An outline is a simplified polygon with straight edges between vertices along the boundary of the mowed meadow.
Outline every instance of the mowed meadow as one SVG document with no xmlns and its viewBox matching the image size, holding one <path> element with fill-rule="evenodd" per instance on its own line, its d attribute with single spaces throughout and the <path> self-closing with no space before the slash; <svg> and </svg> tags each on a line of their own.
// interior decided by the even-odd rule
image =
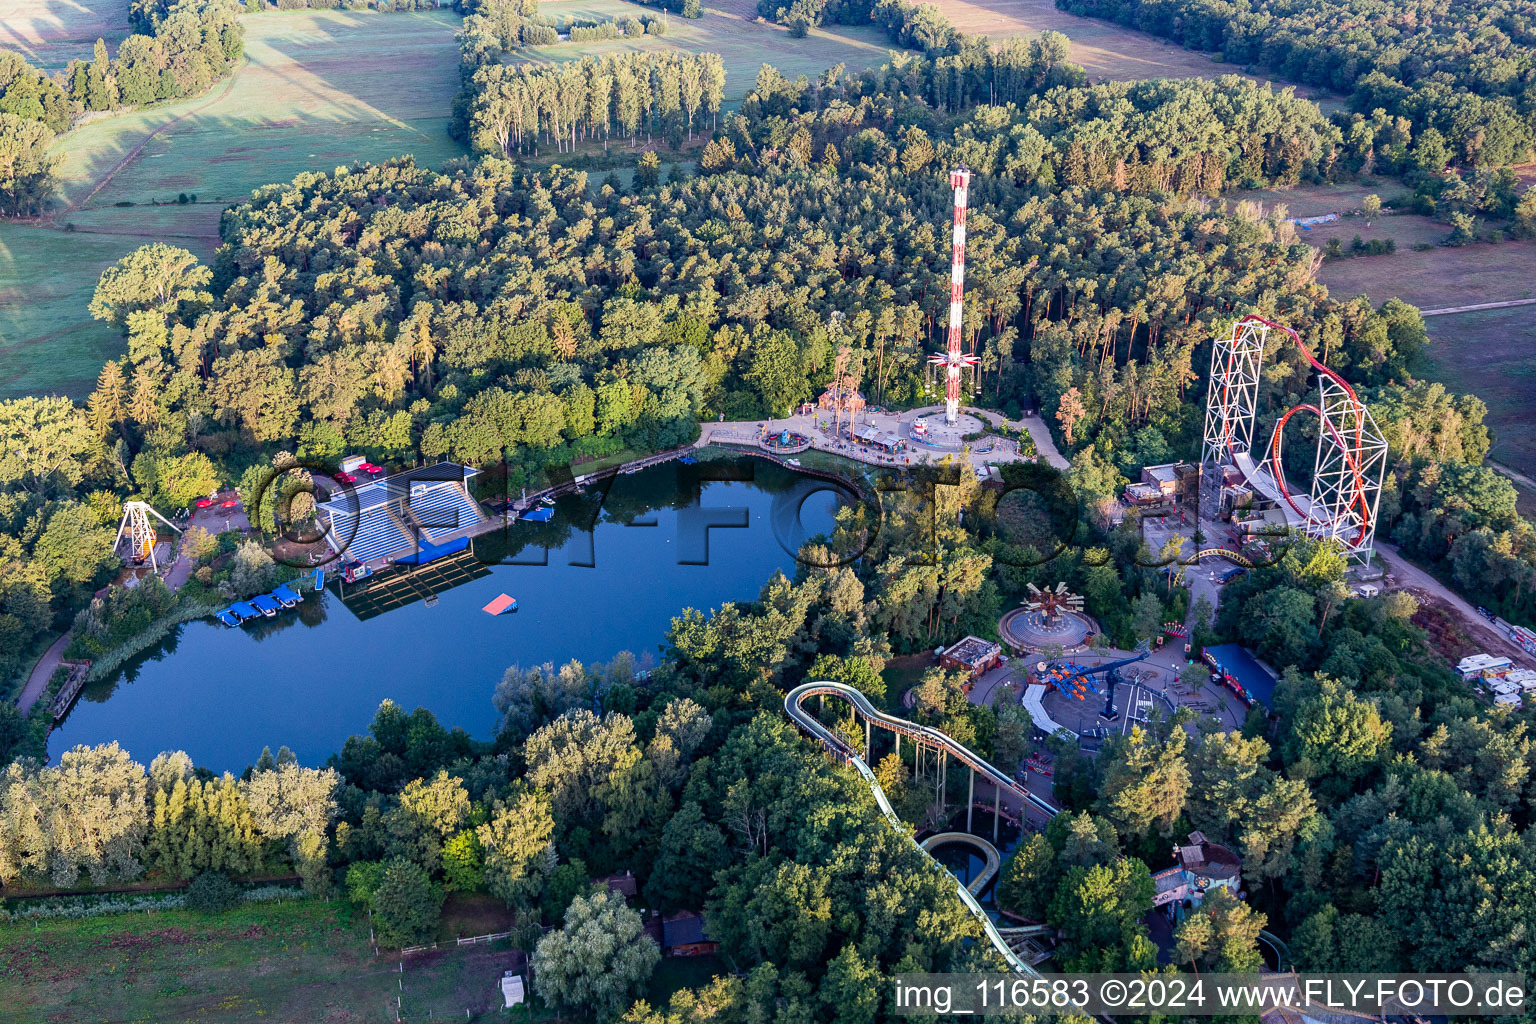
<svg viewBox="0 0 1536 1024">
<path fill-rule="evenodd" d="M 304 171 L 409 154 L 431 166 L 464 152 L 446 133 L 452 102 L 458 86 L 457 15 L 447 12 L 270 12 L 245 18 L 246 62 L 233 76 L 199 97 L 91 122 L 61 137 L 54 149 L 62 158 L 59 206 L 47 224 L 0 223 L 0 396 L 54 391 L 79 396 L 90 390 L 102 362 L 117 353 L 121 343 L 114 333 L 90 318 L 86 305 L 101 271 L 137 246 L 157 239 L 181 245 L 207 260 L 217 247 L 220 212 L 260 185 L 289 179 Z"/>
<path fill-rule="evenodd" d="M 508 54 L 506 60 L 552 63 L 614 53 L 678 50 L 691 53 L 719 52 L 726 70 L 725 105 L 738 104 L 752 87 L 763 64 L 771 64 L 790 79 L 803 75 L 813 78 L 839 63 L 853 72 L 886 64 L 893 47 L 885 34 L 874 26 L 824 26 L 811 29 L 804 38 L 794 38 L 786 27 L 756 20 L 756 6 L 749 0 L 729 0 L 720 4 L 705 3 L 702 17 L 691 20 L 668 14 L 666 34 L 529 48 Z M 659 10 L 619 0 L 541 0 L 539 14 L 561 22 L 570 19 L 601 21 L 625 17 L 660 16 Z"/>
<path fill-rule="evenodd" d="M 73 59 L 91 59 L 96 39 L 101 38 L 113 53 L 129 32 L 127 0 L 5 0 L 0 5 L 0 49 L 9 49 L 22 54 L 32 65 L 50 73 L 60 71 Z"/>
<path fill-rule="evenodd" d="M 1375 193 L 1389 203 L 1406 195 L 1401 183 L 1385 178 L 1374 184 L 1309 185 L 1288 189 L 1252 191 L 1228 198 L 1259 202 L 1270 209 L 1283 204 L 1291 218 L 1338 213 L 1341 220 L 1297 231 L 1300 239 L 1320 249 L 1336 238 L 1347 252 L 1354 237 L 1394 241 L 1395 253 L 1325 260 L 1317 277 L 1337 300 L 1365 296 L 1375 307 L 1395 297 L 1426 311 L 1536 298 L 1536 240 L 1444 247 L 1450 226 L 1429 217 L 1411 213 L 1383 214 L 1368 222 L 1360 212 L 1365 195 Z M 1528 476 L 1536 477 L 1536 373 L 1536 304 L 1497 309 L 1435 315 L 1425 318 L 1431 345 L 1421 375 L 1442 382 L 1452 393 L 1474 393 L 1489 406 L 1486 421 L 1496 434 L 1492 458 Z"/>
<path fill-rule="evenodd" d="M 1536 477 L 1536 332 L 1536 304 L 1495 309 L 1443 314 L 1426 318 L 1430 344 L 1425 376 L 1443 382 L 1452 392 L 1477 394 L 1488 406 L 1487 423 L 1496 436 L 1490 457 L 1528 476 Z M 1327 261 L 1318 277 L 1334 296 L 1344 298 L 1364 294 L 1376 305 L 1393 296 L 1427 310 L 1536 298 L 1536 242 L 1526 241 L 1409 251 L 1380 256 Z M 1389 216 L 1361 234 L 1368 238 L 1397 235 L 1390 223 L 1400 218 Z M 1446 225 L 1436 225 L 1440 239 L 1450 232 Z"/>
</svg>

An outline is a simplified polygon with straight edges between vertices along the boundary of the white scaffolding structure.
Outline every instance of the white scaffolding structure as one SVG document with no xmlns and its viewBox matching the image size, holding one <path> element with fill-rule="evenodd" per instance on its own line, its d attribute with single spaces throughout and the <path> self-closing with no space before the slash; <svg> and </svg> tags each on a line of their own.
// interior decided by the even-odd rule
<svg viewBox="0 0 1536 1024">
<path fill-rule="evenodd" d="M 1318 360 L 1291 329 L 1250 314 L 1235 325 L 1230 338 L 1215 342 L 1201 462 L 1213 470 L 1226 463 L 1235 466 L 1254 490 L 1279 504 L 1290 525 L 1313 537 L 1337 541 L 1351 562 L 1365 564 L 1371 559 L 1381 489 L 1388 446 L 1370 414 L 1348 382 Z M 1253 458 L 1252 437 L 1259 378 L 1267 336 L 1271 329 L 1282 330 L 1301 351 L 1319 377 L 1319 404 L 1302 403 L 1286 411 L 1275 424 L 1266 456 L 1260 462 Z M 1320 419 L 1311 493 L 1304 495 L 1293 494 L 1287 486 L 1283 466 L 1284 427 L 1297 412 L 1310 412 Z"/>
<path fill-rule="evenodd" d="M 114 553 L 126 537 L 129 542 L 129 557 L 135 564 L 148 560 L 157 574 L 159 569 L 154 551 L 158 533 L 149 518 L 151 514 L 179 534 L 181 530 L 143 501 L 128 501 L 124 507 L 124 511 L 113 547 Z"/>
<path fill-rule="evenodd" d="M 1352 561 L 1364 564 L 1371 558 L 1382 481 L 1385 473 L 1388 445 L 1365 406 L 1347 384 L 1330 373 L 1319 372 L 1320 407 L 1298 406 L 1277 423 L 1271 443 L 1272 474 L 1284 493 L 1285 482 L 1281 462 L 1283 425 L 1292 412 L 1303 409 L 1316 412 L 1320 419 L 1307 526 L 1309 535 L 1338 541 Z"/>
<path fill-rule="evenodd" d="M 1210 387 L 1205 423 L 1202 463 L 1217 465 L 1250 450 L 1264 349 L 1270 325 L 1256 318 L 1246 318 L 1235 324 L 1231 337 L 1217 340 L 1213 347 Z"/>
</svg>

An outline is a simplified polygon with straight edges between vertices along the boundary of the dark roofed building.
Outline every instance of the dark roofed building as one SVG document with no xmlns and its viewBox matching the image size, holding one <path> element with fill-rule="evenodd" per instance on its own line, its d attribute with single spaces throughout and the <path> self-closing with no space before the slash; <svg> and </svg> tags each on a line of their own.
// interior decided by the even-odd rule
<svg viewBox="0 0 1536 1024">
<path fill-rule="evenodd" d="M 1241 887 L 1241 859 L 1227 847 L 1208 841 L 1200 831 L 1189 833 L 1187 844 L 1176 845 L 1173 851 L 1177 865 L 1152 874 L 1155 889 L 1154 906 L 1163 906 L 1180 903 L 1186 900 L 1197 905 L 1212 888 L 1225 888 L 1235 895 Z"/>
<path fill-rule="evenodd" d="M 694 956 L 712 954 L 718 949 L 718 943 L 710 939 L 705 931 L 703 918 L 698 913 L 685 912 L 664 919 L 662 923 L 663 940 L 661 945 L 665 956 Z"/>
<path fill-rule="evenodd" d="M 605 885 L 613 892 L 629 899 L 637 895 L 638 889 L 637 880 L 630 870 L 621 874 L 616 873 L 593 881 Z"/>
<path fill-rule="evenodd" d="M 1000 664 L 1002 660 L 1002 649 L 1000 644 L 970 634 L 952 646 L 941 651 L 939 657 L 941 667 L 948 669 L 959 669 L 969 672 L 973 680 Z"/>
</svg>

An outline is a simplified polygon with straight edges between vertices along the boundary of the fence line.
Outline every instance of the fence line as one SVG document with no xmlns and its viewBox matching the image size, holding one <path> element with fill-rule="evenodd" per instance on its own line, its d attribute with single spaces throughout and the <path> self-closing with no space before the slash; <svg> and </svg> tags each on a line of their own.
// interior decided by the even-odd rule
<svg viewBox="0 0 1536 1024">
<path fill-rule="evenodd" d="M 510 939 L 513 934 L 512 930 L 498 933 L 492 933 L 468 937 L 461 937 L 455 940 L 457 946 L 473 945 L 491 942 L 503 939 Z M 408 947 L 404 947 L 399 952 L 404 955 L 436 950 L 440 947 L 438 941 L 428 944 Z"/>
<path fill-rule="evenodd" d="M 473 945 L 485 942 L 490 942 L 502 939 L 507 939 L 511 937 L 513 933 L 509 931 L 469 937 L 462 937 L 456 940 L 457 946 Z"/>
</svg>

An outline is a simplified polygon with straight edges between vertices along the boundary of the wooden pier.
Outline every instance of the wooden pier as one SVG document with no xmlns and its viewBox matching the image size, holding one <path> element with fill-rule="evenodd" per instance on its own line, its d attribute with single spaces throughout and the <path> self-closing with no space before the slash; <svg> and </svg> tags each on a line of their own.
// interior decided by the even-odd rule
<svg viewBox="0 0 1536 1024">
<path fill-rule="evenodd" d="M 62 720 L 79 694 L 87 679 L 91 662 L 86 661 L 61 661 L 60 666 L 68 668 L 69 675 L 51 707 L 51 712 L 55 722 Z"/>
<path fill-rule="evenodd" d="M 352 584 L 338 582 L 338 593 L 343 603 L 362 621 L 421 600 L 429 606 L 435 605 L 440 594 L 452 588 L 490 575 L 491 568 L 478 560 L 470 546 L 463 550 L 420 566 L 400 565 L 380 570 L 363 580 Z"/>
</svg>

